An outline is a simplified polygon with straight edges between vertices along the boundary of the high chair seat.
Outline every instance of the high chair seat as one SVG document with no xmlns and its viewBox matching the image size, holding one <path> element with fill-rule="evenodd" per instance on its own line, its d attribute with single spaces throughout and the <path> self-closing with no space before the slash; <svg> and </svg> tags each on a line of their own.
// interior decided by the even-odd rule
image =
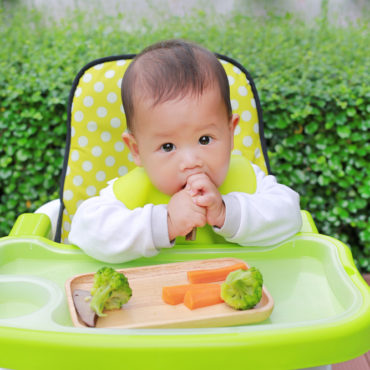
<svg viewBox="0 0 370 370">
<path fill-rule="evenodd" d="M 70 96 L 68 110 L 68 131 L 66 152 L 63 170 L 63 185 L 61 191 L 61 206 L 56 235 L 56 241 L 68 242 L 68 236 L 72 219 L 79 205 L 85 199 L 99 194 L 100 190 L 106 186 L 107 181 L 123 175 L 135 167 L 129 149 L 124 145 L 121 136 L 126 128 L 126 122 L 121 99 L 121 83 L 123 75 L 132 60 L 133 55 L 120 55 L 96 60 L 85 66 L 78 74 L 73 84 Z M 250 75 L 241 65 L 226 56 L 217 55 L 227 74 L 230 87 L 231 100 L 233 112 L 239 114 L 241 120 L 235 131 L 235 147 L 233 153 L 242 155 L 257 165 L 268 174 L 269 166 L 263 132 L 262 115 L 256 88 Z"/>
</svg>

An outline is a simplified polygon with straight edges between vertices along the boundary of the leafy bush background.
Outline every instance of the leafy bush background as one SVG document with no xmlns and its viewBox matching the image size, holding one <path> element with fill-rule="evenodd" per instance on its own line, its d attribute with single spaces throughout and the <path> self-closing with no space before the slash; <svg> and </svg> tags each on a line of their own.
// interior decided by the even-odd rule
<svg viewBox="0 0 370 370">
<path fill-rule="evenodd" d="M 0 235 L 7 235 L 18 214 L 33 211 L 48 200 L 57 198 L 65 143 L 68 95 L 74 78 L 82 66 L 94 59 L 115 54 L 136 53 L 149 44 L 159 40 L 173 37 L 194 40 L 214 51 L 233 57 L 244 65 L 254 78 L 260 97 L 264 115 L 265 129 L 272 171 L 280 181 L 296 189 L 301 195 L 301 207 L 312 212 L 320 232 L 340 239 L 351 247 L 357 266 L 363 271 L 370 271 L 369 198 L 369 162 L 370 64 L 368 56 L 369 20 L 343 28 L 329 25 L 326 19 L 319 19 L 312 25 L 303 24 L 290 16 L 252 19 L 245 15 L 235 14 L 226 19 L 216 15 L 212 17 L 199 10 L 184 18 L 172 16 L 154 26 L 150 20 L 143 19 L 127 27 L 129 19 L 120 14 L 115 17 L 92 18 L 78 11 L 59 21 L 48 20 L 36 11 L 13 11 L 10 16 L 4 12 L 0 13 L 0 173 Z"/>
</svg>

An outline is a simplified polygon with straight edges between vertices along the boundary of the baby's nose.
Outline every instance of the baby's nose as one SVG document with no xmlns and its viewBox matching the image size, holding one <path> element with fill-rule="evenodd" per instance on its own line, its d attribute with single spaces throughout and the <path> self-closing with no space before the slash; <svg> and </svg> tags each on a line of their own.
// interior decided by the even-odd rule
<svg viewBox="0 0 370 370">
<path fill-rule="evenodd" d="M 182 153 L 182 159 L 181 157 L 180 167 L 181 171 L 192 169 L 197 167 L 201 167 L 202 163 L 201 159 L 195 152 L 191 150 L 187 150 Z"/>
</svg>

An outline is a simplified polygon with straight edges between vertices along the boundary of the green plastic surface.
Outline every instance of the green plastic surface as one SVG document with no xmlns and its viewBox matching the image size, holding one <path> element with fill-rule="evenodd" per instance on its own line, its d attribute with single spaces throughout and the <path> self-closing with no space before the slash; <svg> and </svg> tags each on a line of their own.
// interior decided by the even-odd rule
<svg viewBox="0 0 370 370">
<path fill-rule="evenodd" d="M 16 221 L 11 230 L 9 236 L 19 237 L 20 236 L 31 236 L 29 235 L 48 237 L 50 233 L 51 229 L 51 223 L 49 218 L 47 215 L 40 213 L 39 214 L 33 213 L 26 213 L 19 216 Z"/>
<path fill-rule="evenodd" d="M 265 284 L 275 301 L 275 306 L 270 318 L 259 324 L 219 328 L 179 329 L 81 329 L 72 326 L 65 297 L 64 284 L 71 277 L 77 274 L 95 271 L 104 264 L 88 257 L 78 250 L 51 242 L 41 237 L 8 237 L 0 239 L 0 367 L 15 369 L 105 369 L 123 367 L 130 369 L 217 369 L 234 368 L 253 369 L 293 369 L 345 361 L 360 355 L 370 349 L 370 295 L 368 287 L 354 266 L 349 248 L 335 239 L 314 233 L 300 233 L 286 242 L 272 247 L 241 247 L 230 245 L 218 246 L 206 245 L 201 247 L 179 246 L 169 250 L 163 250 L 157 257 L 145 258 L 113 266 L 117 268 L 167 263 L 209 258 L 228 257 L 240 258 L 261 270 Z"/>
</svg>

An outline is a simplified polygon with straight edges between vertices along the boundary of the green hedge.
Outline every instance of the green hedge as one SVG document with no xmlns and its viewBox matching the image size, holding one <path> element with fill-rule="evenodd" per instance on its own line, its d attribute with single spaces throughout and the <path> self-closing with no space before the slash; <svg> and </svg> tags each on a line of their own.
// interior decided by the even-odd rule
<svg viewBox="0 0 370 370">
<path fill-rule="evenodd" d="M 66 103 L 73 79 L 82 66 L 93 59 L 108 55 L 137 52 L 152 42 L 173 37 L 194 40 L 214 51 L 228 55 L 240 61 L 253 76 L 259 92 L 264 114 L 265 130 L 272 169 L 279 181 L 296 189 L 301 195 L 301 207 L 311 211 L 321 232 L 335 237 L 350 245 L 358 267 L 363 271 L 370 271 L 369 223 L 368 219 L 369 179 L 369 130 L 370 92 L 368 46 L 369 35 L 368 20 L 346 28 L 331 26 L 323 19 L 310 26 L 297 21 L 289 16 L 264 19 L 252 19 L 244 15 L 233 15 L 228 18 L 208 15 L 200 11 L 184 18 L 169 17 L 154 28 L 149 20 L 138 21 L 134 30 L 126 31 L 120 26 L 129 24 L 129 19 L 121 15 L 92 20 L 81 12 L 72 13 L 58 23 L 44 19 L 39 12 L 12 11 L 12 16 L 0 13 L 0 65 L 1 69 L 0 84 L 0 235 L 6 235 L 18 214 L 32 211 L 48 200 L 57 198 L 65 143 Z"/>
</svg>

